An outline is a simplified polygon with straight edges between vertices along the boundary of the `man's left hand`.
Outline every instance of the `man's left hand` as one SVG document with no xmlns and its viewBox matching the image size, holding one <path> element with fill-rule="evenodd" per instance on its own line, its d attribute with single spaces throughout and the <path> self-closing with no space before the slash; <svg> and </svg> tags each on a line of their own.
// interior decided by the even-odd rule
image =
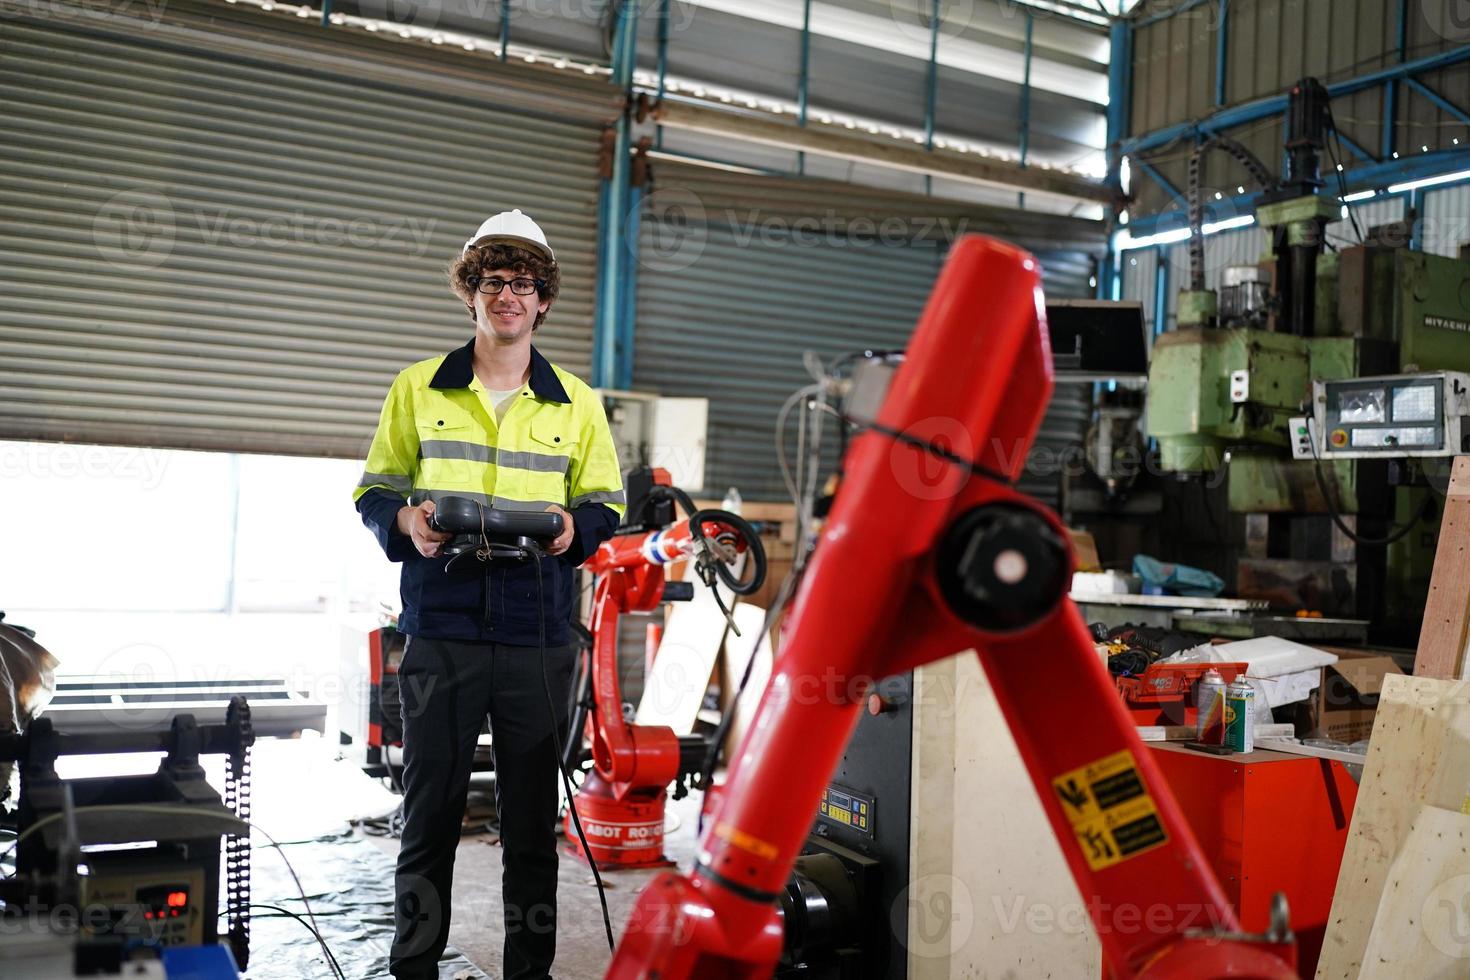
<svg viewBox="0 0 1470 980">
<path fill-rule="evenodd" d="M 551 505 L 546 508 L 547 512 L 558 514 L 563 518 L 563 531 L 546 546 L 547 552 L 552 556 L 563 554 L 570 548 L 575 532 L 575 528 L 572 517 L 569 512 L 557 505 Z"/>
</svg>

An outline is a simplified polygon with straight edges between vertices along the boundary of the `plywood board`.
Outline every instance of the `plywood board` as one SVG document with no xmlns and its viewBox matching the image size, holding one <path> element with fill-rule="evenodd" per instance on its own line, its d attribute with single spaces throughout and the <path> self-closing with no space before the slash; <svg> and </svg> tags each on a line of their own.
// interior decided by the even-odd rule
<svg viewBox="0 0 1470 980">
<path fill-rule="evenodd" d="M 1316 976 L 1321 980 L 1352 980 L 1361 972 L 1366 946 L 1390 870 L 1408 838 L 1413 821 L 1424 806 L 1460 811 L 1470 799 L 1470 683 L 1390 674 L 1384 682 L 1352 822 L 1340 870 Z"/>
<path fill-rule="evenodd" d="M 1465 678 L 1467 666 L 1466 647 L 1470 637 L 1470 456 L 1455 457 L 1443 511 L 1431 581 L 1415 661 L 1414 674 L 1420 677 Z"/>
<path fill-rule="evenodd" d="M 730 759 L 740 744 L 760 702 L 770 678 L 773 656 L 773 644 L 769 642 L 757 644 L 767 611 L 759 606 L 742 603 L 734 609 L 734 616 L 740 635 L 732 631 L 726 637 L 722 681 L 722 711 L 731 711 L 730 702 L 754 653 L 756 658 L 746 688 L 735 705 L 723 752 L 723 759 Z"/>
<path fill-rule="evenodd" d="M 1459 978 L 1470 974 L 1470 832 L 1470 814 L 1433 807 L 1422 807 L 1390 870 L 1368 942 L 1360 978 L 1364 980 L 1400 980 L 1404 978 Z"/>
<path fill-rule="evenodd" d="M 673 604 L 651 672 L 646 680 L 635 721 L 641 725 L 669 726 L 678 735 L 686 735 L 692 732 L 727 630 L 727 623 L 709 588 L 696 580 L 694 600 Z M 731 598 L 724 592 L 727 604 Z"/>
<path fill-rule="evenodd" d="M 1101 976 L 1101 949 L 1087 911 L 986 678 L 973 652 L 926 666 L 915 672 L 914 787 L 910 885 L 902 900 L 908 912 L 909 980 L 978 980 L 982 978 L 1047 977 L 1088 980 Z"/>
</svg>

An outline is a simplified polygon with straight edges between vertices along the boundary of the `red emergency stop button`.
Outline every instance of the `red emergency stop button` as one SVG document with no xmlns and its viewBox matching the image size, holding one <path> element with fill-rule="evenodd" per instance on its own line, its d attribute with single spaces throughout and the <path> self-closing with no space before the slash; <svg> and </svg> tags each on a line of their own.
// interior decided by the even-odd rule
<svg viewBox="0 0 1470 980">
<path fill-rule="evenodd" d="M 1348 436 L 1345 430 L 1341 429 L 1336 429 L 1330 435 L 1330 441 L 1333 446 L 1339 448 L 1346 446 L 1348 442 Z"/>
</svg>

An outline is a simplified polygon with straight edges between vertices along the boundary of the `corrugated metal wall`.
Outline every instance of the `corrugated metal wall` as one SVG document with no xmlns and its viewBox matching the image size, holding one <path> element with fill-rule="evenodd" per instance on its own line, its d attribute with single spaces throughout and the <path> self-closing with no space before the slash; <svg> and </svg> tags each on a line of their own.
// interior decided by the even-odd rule
<svg viewBox="0 0 1470 980">
<path fill-rule="evenodd" d="M 794 181 L 661 162 L 642 219 L 633 387 L 665 394 L 707 397 L 711 402 L 706 489 L 714 494 L 736 484 L 747 499 L 782 499 L 786 495 L 776 467 L 775 420 L 783 399 L 810 380 L 801 363 L 807 349 L 826 359 L 867 347 L 904 347 L 931 288 L 951 236 L 968 231 L 987 231 L 1032 248 L 1042 261 L 1049 295 L 1090 296 L 1093 256 L 1101 248 L 1094 223 L 1023 212 L 964 208 L 931 199 L 918 201 L 817 181 Z M 1064 398 L 1044 437 L 1056 452 L 1066 441 L 1080 438 L 1077 406 Z"/>
<path fill-rule="evenodd" d="M 210 6 L 200 36 L 250 37 L 258 55 L 252 60 L 169 43 L 168 28 L 191 29 L 194 8 L 175 3 L 154 31 L 97 19 L 9 20 L 0 36 L 0 83 L 8 94 L 0 128 L 0 344 L 7 382 L 0 397 L 0 436 L 356 457 L 363 454 L 388 383 L 402 366 L 465 342 L 473 328 L 445 283 L 444 268 L 483 216 L 522 205 L 545 226 L 565 270 L 565 287 L 540 343 L 574 372 L 586 370 L 591 344 L 599 126 L 513 114 L 489 101 L 433 94 L 435 65 L 424 62 L 409 76 L 397 49 L 379 63 L 369 39 L 320 29 L 302 43 L 329 51 L 337 71 L 308 71 L 266 62 L 274 45 L 298 58 L 295 37 L 261 17 Z M 388 64 L 426 94 L 353 78 L 354 63 L 370 77 Z"/>
<path fill-rule="evenodd" d="M 813 6 L 809 69 L 811 110 L 841 113 L 922 130 L 926 105 L 929 44 L 928 0 L 831 0 Z M 669 11 L 668 75 L 794 103 L 799 86 L 802 3 L 797 0 L 754 0 L 748 3 L 674 3 Z M 965 3 L 941 5 L 936 125 L 939 132 L 1017 149 L 1026 10 L 1015 4 Z M 1035 160 L 1065 166 L 1098 154 L 1103 147 L 1108 49 L 1106 31 L 1040 11 L 1034 22 L 1030 155 Z M 640 69 L 657 70 L 657 5 L 643 4 L 638 45 Z M 732 160 L 795 170 L 795 153 L 778 151 L 779 165 L 761 148 L 734 146 Z M 700 135 L 666 131 L 665 148 L 694 152 L 721 145 Z M 906 188 L 908 176 L 889 169 L 856 176 L 856 180 Z"/>
<path fill-rule="evenodd" d="M 1397 64 L 1399 0 L 1235 0 L 1228 5 L 1226 105 L 1234 105 L 1285 92 L 1293 82 L 1310 74 L 1329 84 Z M 1135 34 L 1129 131 L 1136 135 L 1205 116 L 1215 109 L 1215 72 L 1220 4 L 1211 1 L 1141 28 Z M 1411 87 L 1400 85 L 1394 137 L 1404 153 L 1429 149 L 1451 150 L 1453 137 L 1470 146 L 1470 128 Z M 1470 24 L 1465 23 L 1462 0 L 1418 0 L 1407 4 L 1406 59 L 1412 60 L 1470 43 Z M 1333 100 L 1333 114 L 1347 137 L 1376 155 L 1382 143 L 1385 96 L 1382 86 Z M 1281 170 L 1283 119 L 1275 117 L 1224 132 L 1248 146 L 1274 172 Z M 1425 85 L 1454 101 L 1470 90 L 1470 62 L 1420 76 Z M 1144 154 L 1145 159 L 1182 190 L 1191 146 L 1176 146 Z M 1235 161 L 1217 153 L 1205 167 L 1205 184 L 1232 192 L 1247 179 Z M 1146 177 L 1134 179 L 1140 197 L 1135 214 L 1153 213 L 1169 208 L 1169 196 Z M 1141 13 L 1151 16 L 1168 8 L 1164 2 L 1139 5 Z M 1342 162 L 1350 169 L 1358 160 L 1350 155 Z"/>
<path fill-rule="evenodd" d="M 1145 248 L 1125 252 L 1122 257 L 1122 298 L 1140 301 L 1143 307 L 1144 317 L 1150 336 L 1160 331 L 1155 322 L 1155 305 L 1158 268 L 1158 254 L 1156 249 Z"/>
<path fill-rule="evenodd" d="M 1422 234 L 1424 251 L 1447 256 L 1457 256 L 1462 245 L 1470 244 L 1470 182 L 1440 190 L 1429 190 L 1424 194 Z"/>
</svg>

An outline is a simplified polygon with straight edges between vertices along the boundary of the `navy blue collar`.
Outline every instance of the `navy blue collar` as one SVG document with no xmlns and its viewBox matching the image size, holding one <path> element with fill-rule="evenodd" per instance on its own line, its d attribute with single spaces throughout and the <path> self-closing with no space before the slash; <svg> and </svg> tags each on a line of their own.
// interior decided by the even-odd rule
<svg viewBox="0 0 1470 980">
<path fill-rule="evenodd" d="M 448 353 L 428 385 L 432 388 L 439 389 L 467 388 L 473 379 L 474 337 L 466 345 Z M 549 361 L 533 345 L 531 349 L 529 387 L 538 398 L 569 405 L 571 400 Z"/>
</svg>

